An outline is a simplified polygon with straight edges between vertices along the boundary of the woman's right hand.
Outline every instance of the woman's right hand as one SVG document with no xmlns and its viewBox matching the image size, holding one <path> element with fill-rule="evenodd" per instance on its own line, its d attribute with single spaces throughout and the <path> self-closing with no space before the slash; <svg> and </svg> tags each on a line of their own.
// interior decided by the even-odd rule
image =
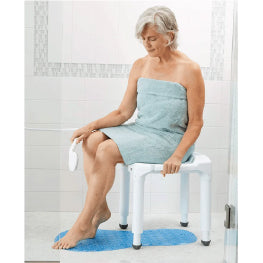
<svg viewBox="0 0 263 263">
<path fill-rule="evenodd" d="M 91 124 L 89 124 L 75 131 L 74 132 L 70 140 L 72 144 L 74 140 L 76 138 L 78 138 L 76 142 L 77 144 L 83 140 L 89 137 L 89 136 L 94 128 Z"/>
</svg>

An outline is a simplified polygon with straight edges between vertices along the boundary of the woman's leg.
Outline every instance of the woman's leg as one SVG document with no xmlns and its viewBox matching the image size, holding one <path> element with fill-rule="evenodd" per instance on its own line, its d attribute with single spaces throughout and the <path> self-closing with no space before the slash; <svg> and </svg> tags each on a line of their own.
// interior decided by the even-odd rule
<svg viewBox="0 0 263 263">
<path fill-rule="evenodd" d="M 110 138 L 102 132 L 100 131 L 96 131 L 91 134 L 87 139 L 83 141 L 82 145 L 83 157 L 83 161 L 84 171 L 86 179 L 87 185 L 89 186 L 90 175 L 93 169 L 95 160 L 96 152 L 99 145 L 99 144 L 108 139 Z M 103 222 L 107 220 L 110 216 L 110 210 L 109 210 L 105 197 L 105 199 L 102 205 L 98 210 L 95 216 L 94 220 Z"/>
<path fill-rule="evenodd" d="M 88 185 L 89 183 L 90 174 L 93 168 L 96 154 L 97 149 L 99 145 L 99 144 L 108 139 L 110 138 L 102 132 L 98 130 L 98 131 L 93 132 L 89 137 L 82 142 L 83 160 L 84 171 L 87 183 Z"/>
<path fill-rule="evenodd" d="M 53 248 L 57 249 L 62 248 L 68 248 L 76 246 L 77 242 L 80 240 L 88 238 L 93 238 L 96 234 L 97 229 L 97 225 L 92 222 L 92 220 L 97 210 L 103 203 L 105 199 L 107 194 L 111 188 L 114 182 L 115 176 L 115 167 L 117 163 L 123 162 L 123 160 L 116 144 L 113 140 L 109 139 L 99 144 L 96 154 L 95 159 L 94 165 L 89 178 L 89 186 L 84 207 L 76 222 L 67 234 L 60 240 L 53 245 Z"/>
</svg>

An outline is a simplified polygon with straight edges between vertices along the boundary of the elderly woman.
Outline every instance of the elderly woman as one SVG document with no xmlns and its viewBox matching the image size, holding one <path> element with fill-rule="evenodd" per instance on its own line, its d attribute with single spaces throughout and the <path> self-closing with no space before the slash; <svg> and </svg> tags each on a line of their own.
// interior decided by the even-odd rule
<svg viewBox="0 0 263 263">
<path fill-rule="evenodd" d="M 71 138 L 71 143 L 77 137 L 77 143 L 82 142 L 84 169 L 88 187 L 84 208 L 73 226 L 64 237 L 52 246 L 56 249 L 66 249 L 76 246 L 77 242 L 84 239 L 95 237 L 98 226 L 110 218 L 111 214 L 106 201 L 106 196 L 113 184 L 115 177 L 115 167 L 117 163 L 125 163 L 126 165 L 138 162 L 155 163 L 163 163 L 162 176 L 178 172 L 181 164 L 189 159 L 194 150 L 194 144 L 200 133 L 203 123 L 203 112 L 205 96 L 204 82 L 199 65 L 177 49 L 177 39 L 178 27 L 174 14 L 169 8 L 161 6 L 155 6 L 144 11 L 138 20 L 136 27 L 136 37 L 141 40 L 148 54 L 144 57 L 140 58 L 133 63 L 129 76 L 127 89 L 123 99 L 118 109 L 113 111 L 104 117 L 90 123 L 74 132 Z M 124 124 L 133 114 L 138 107 L 138 114 L 134 123 Z"/>
</svg>

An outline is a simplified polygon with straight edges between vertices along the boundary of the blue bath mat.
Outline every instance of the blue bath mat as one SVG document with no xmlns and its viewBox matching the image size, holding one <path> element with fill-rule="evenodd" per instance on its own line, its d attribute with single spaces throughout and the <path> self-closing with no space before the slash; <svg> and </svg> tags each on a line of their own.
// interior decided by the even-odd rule
<svg viewBox="0 0 263 263">
<path fill-rule="evenodd" d="M 132 247 L 133 238 L 133 234 L 131 231 L 115 230 L 106 230 L 98 229 L 95 238 L 82 240 L 78 242 L 77 246 L 76 246 L 67 250 L 76 251 L 103 251 L 123 249 Z M 186 244 L 196 242 L 197 238 L 194 234 L 186 230 L 176 229 L 156 229 L 154 230 L 146 230 L 142 233 L 141 238 L 142 246 L 170 246 L 175 245 Z M 54 241 L 56 242 L 63 237 L 64 237 L 68 230 L 57 235 Z"/>
</svg>

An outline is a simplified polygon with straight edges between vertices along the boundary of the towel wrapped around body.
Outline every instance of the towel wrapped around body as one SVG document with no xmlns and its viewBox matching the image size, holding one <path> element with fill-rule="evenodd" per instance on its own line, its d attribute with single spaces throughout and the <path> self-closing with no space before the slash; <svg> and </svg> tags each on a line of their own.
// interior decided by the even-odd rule
<svg viewBox="0 0 263 263">
<path fill-rule="evenodd" d="M 186 130 L 188 123 L 188 118 L 186 89 L 180 84 L 175 82 L 146 78 L 140 77 L 137 83 L 137 105 L 138 113 L 135 122 L 112 127 L 98 129 L 104 133 L 116 143 L 126 165 L 137 163 L 152 163 L 161 164 L 167 160 L 174 152 L 179 144 Z M 189 159 L 195 148 L 195 143 L 188 150 L 182 160 L 182 163 Z"/>
</svg>

